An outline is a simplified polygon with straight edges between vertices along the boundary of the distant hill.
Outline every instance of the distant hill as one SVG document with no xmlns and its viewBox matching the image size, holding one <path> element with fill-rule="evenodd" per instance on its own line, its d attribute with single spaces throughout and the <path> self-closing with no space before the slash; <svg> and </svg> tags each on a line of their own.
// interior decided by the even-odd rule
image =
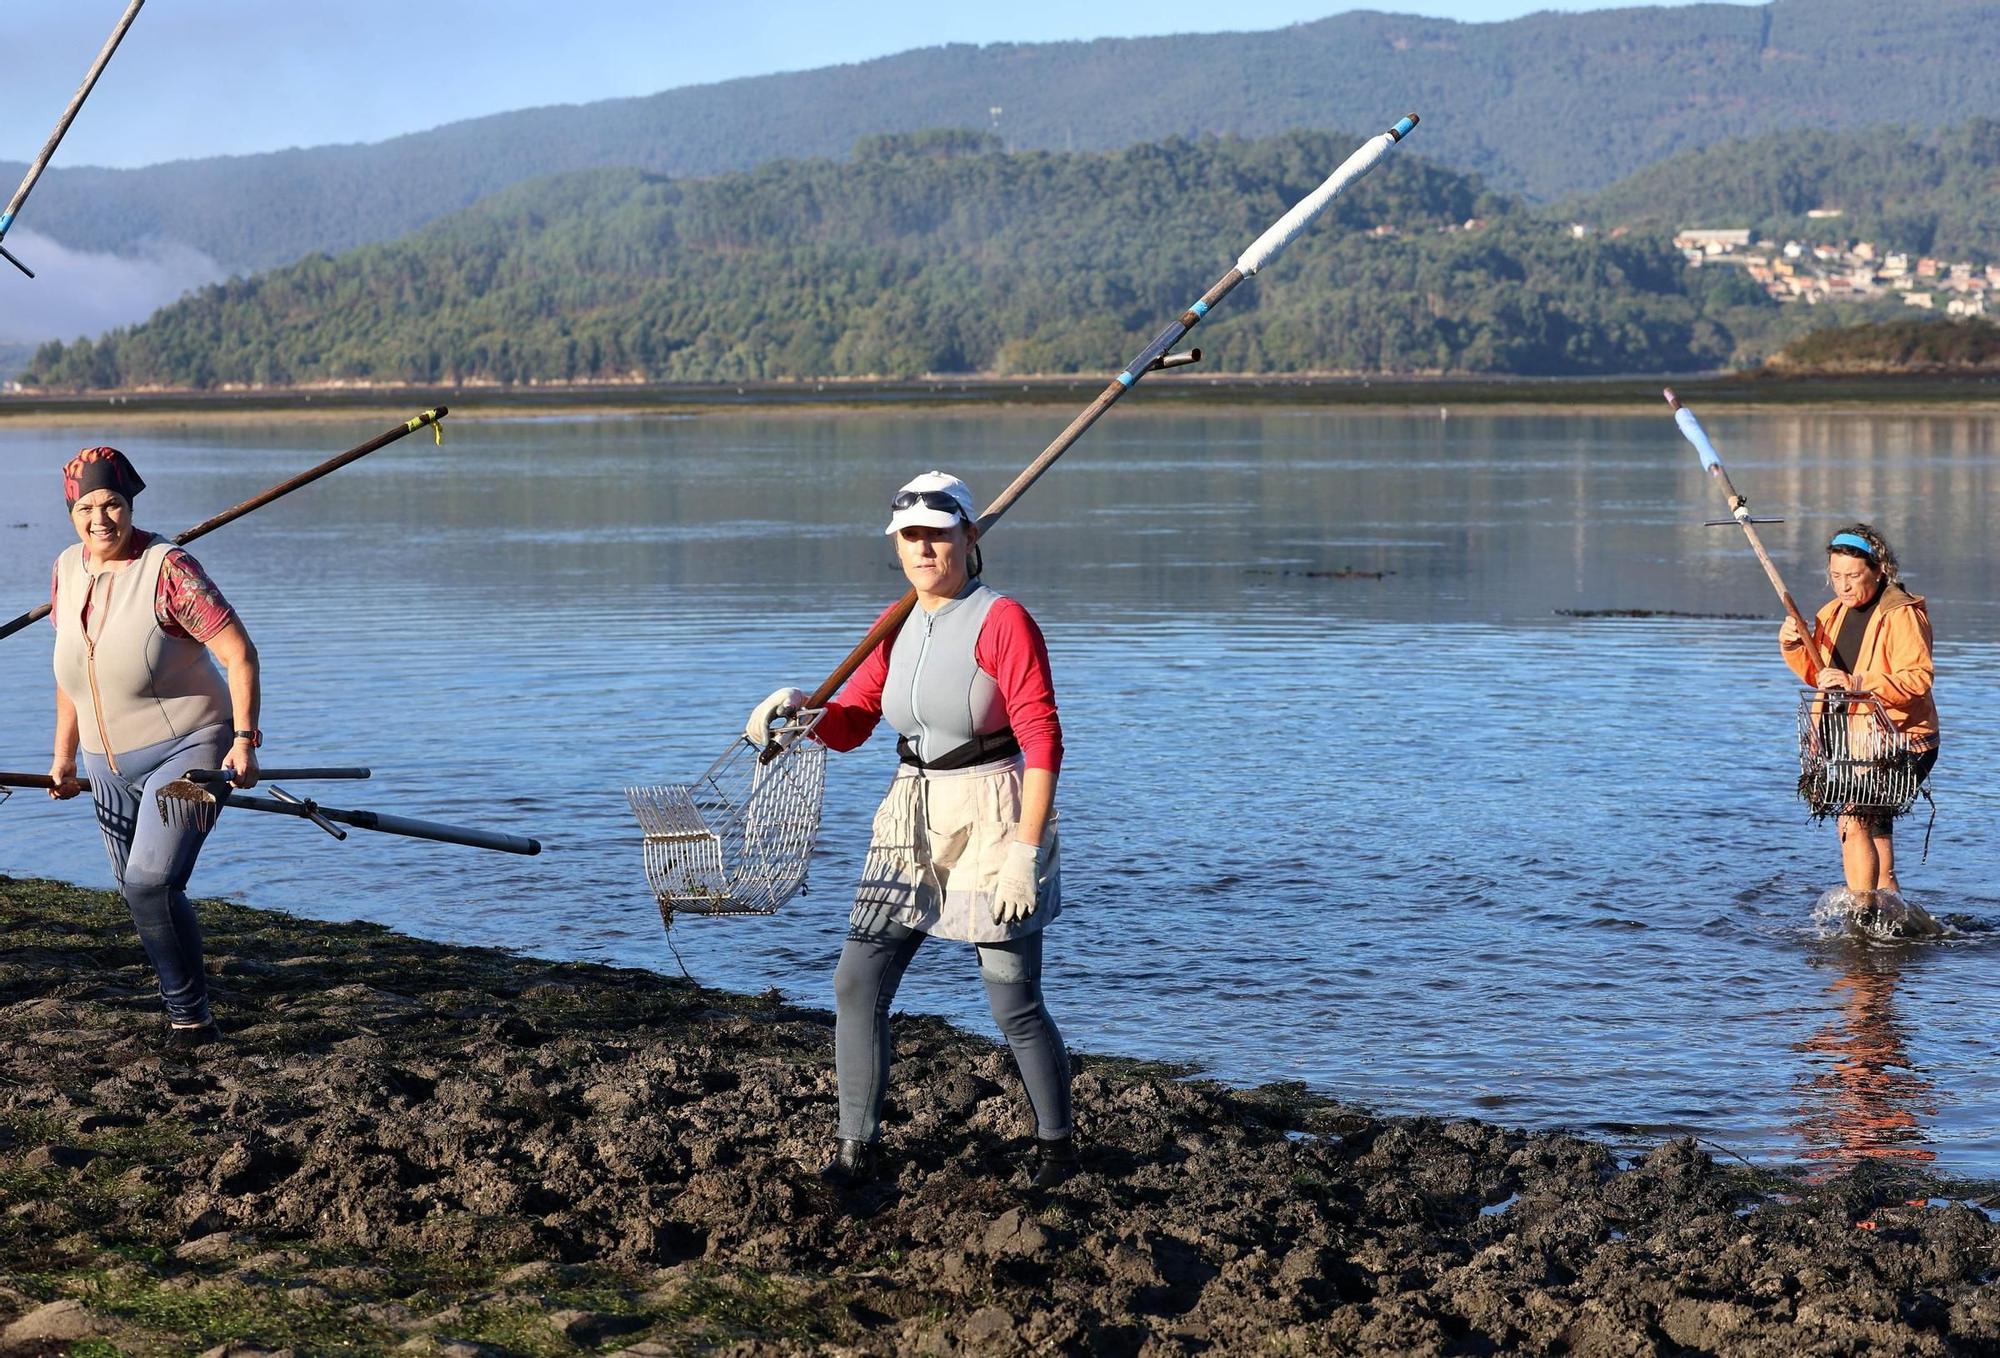
<svg viewBox="0 0 2000 1358">
<path fill-rule="evenodd" d="M 1861 239 L 1888 243 L 1892 248 L 1984 262 L 2000 262 L 2000 120 L 1980 118 L 1943 129 L 1890 126 L 1849 132 L 1803 129 L 1746 140 L 1732 140 L 1681 154 L 1647 168 L 1588 199 L 1568 205 L 1575 214 L 1605 225 L 1622 224 L 1670 230 L 1688 226 L 1751 227 L 1768 236 L 1820 243 Z M 1808 217 L 1813 209 L 1838 209 L 1839 217 Z"/>
<path fill-rule="evenodd" d="M 1545 200 L 1606 185 L 1663 157 L 1721 140 L 1776 131 L 1959 120 L 2000 111 L 2000 0 L 1777 0 L 1761 8 L 1718 4 L 1538 15 L 1481 25 L 1359 11 L 1271 32 L 919 50 L 870 62 L 672 90 L 651 97 L 506 113 L 368 146 L 338 146 L 117 171 L 56 168 L 28 208 L 29 223 L 77 249 L 126 252 L 145 242 L 190 245 L 232 270 L 251 270 L 399 236 L 511 185 L 557 172 L 618 165 L 682 177 L 745 169 L 778 157 L 838 157 L 867 133 L 994 124 L 1012 148 L 1107 149 L 1206 132 L 1262 136 L 1293 129 L 1380 128 L 1412 107 L 1422 113 L 1425 154 Z"/>
<path fill-rule="evenodd" d="M 334 382 L 721 380 L 940 372 L 1106 372 L 1226 269 L 1234 254 L 1349 153 L 1359 136 L 1331 134 L 1148 144 L 1113 153 L 995 153 L 961 133 L 873 138 L 854 161 L 778 162 L 745 174 L 678 182 L 627 169 L 583 172 L 525 184 L 406 238 L 208 288 L 101 342 L 46 346 L 35 359 L 34 380 L 48 386 L 197 386 Z M 1719 366 L 1737 352 L 1742 326 L 1770 326 L 1778 309 L 1737 270 L 1689 271 L 1664 237 L 1578 238 L 1511 199 L 1405 151 L 1396 154 L 1200 332 L 1209 368 L 1224 371 L 1450 371 L 1536 374 L 1683 370 Z"/>
<path fill-rule="evenodd" d="M 1926 318 L 1906 319 L 1819 331 L 1792 342 L 1768 362 L 1769 369 L 1789 373 L 1816 373 L 2000 371 L 2000 325 L 1978 318 L 1960 321 Z"/>
</svg>

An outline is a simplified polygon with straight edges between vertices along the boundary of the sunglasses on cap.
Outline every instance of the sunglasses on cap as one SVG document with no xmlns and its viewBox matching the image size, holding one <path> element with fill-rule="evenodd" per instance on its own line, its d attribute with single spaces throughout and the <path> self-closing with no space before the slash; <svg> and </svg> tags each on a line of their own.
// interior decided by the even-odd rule
<svg viewBox="0 0 2000 1358">
<path fill-rule="evenodd" d="M 953 496 L 947 492 L 938 490 L 906 490 L 896 493 L 891 502 L 892 511 L 901 511 L 919 506 L 951 514 L 961 519 L 967 518 L 963 505 Z"/>
</svg>

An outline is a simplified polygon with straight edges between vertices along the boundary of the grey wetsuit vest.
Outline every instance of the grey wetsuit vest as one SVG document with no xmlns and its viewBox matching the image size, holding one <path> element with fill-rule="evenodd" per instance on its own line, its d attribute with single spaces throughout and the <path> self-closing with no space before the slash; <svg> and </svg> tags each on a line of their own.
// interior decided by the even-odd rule
<svg viewBox="0 0 2000 1358">
<path fill-rule="evenodd" d="M 903 738 L 898 748 L 925 767 L 964 767 L 1014 755 L 1018 750 L 1009 729 L 1007 714 L 995 679 L 980 670 L 975 656 L 978 639 L 988 613 L 1004 596 L 974 578 L 960 595 L 932 613 L 915 608 L 892 644 L 882 699 L 883 715 Z"/>
<path fill-rule="evenodd" d="M 117 754 L 159 744 L 229 720 L 231 708 L 227 684 L 202 644 L 164 632 L 154 615 L 161 566 L 176 544 L 157 538 L 136 561 L 119 571 L 90 571 L 80 543 L 64 551 L 57 561 L 57 637 L 54 653 L 55 678 L 78 712 L 80 742 L 85 752 L 107 756 L 115 772 Z M 80 618 L 87 602 L 90 608 L 88 634 Z"/>
</svg>

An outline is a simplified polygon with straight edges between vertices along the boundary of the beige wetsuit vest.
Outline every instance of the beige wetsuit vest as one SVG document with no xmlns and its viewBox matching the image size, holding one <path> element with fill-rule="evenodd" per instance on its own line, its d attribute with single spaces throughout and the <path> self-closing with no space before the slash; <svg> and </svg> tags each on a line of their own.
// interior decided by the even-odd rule
<svg viewBox="0 0 2000 1358">
<path fill-rule="evenodd" d="M 228 722 L 231 708 L 226 682 L 201 643 L 166 633 L 156 620 L 155 605 L 161 569 L 175 543 L 157 538 L 137 560 L 120 570 L 89 570 L 81 542 L 63 552 L 57 563 L 57 603 L 54 672 L 58 684 L 77 709 L 83 750 L 108 757 L 116 770 L 116 755 L 185 736 L 202 728 Z M 88 632 L 83 620 L 88 604 Z"/>
</svg>

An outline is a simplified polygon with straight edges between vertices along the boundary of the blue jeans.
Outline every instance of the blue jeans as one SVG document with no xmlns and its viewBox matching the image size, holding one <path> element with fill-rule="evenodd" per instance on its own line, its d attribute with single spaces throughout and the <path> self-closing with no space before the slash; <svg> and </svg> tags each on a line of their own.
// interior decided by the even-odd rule
<svg viewBox="0 0 2000 1358">
<path fill-rule="evenodd" d="M 216 724 L 175 740 L 118 754 L 119 772 L 113 773 L 104 755 L 82 754 L 110 864 L 145 951 L 158 976 L 160 992 L 172 1022 L 198 1025 L 211 1019 L 200 927 L 185 890 L 208 830 L 167 826 L 154 800 L 159 789 L 192 768 L 218 768 L 230 745 L 230 728 Z M 226 800 L 227 788 L 211 788 L 219 800 Z"/>
</svg>

